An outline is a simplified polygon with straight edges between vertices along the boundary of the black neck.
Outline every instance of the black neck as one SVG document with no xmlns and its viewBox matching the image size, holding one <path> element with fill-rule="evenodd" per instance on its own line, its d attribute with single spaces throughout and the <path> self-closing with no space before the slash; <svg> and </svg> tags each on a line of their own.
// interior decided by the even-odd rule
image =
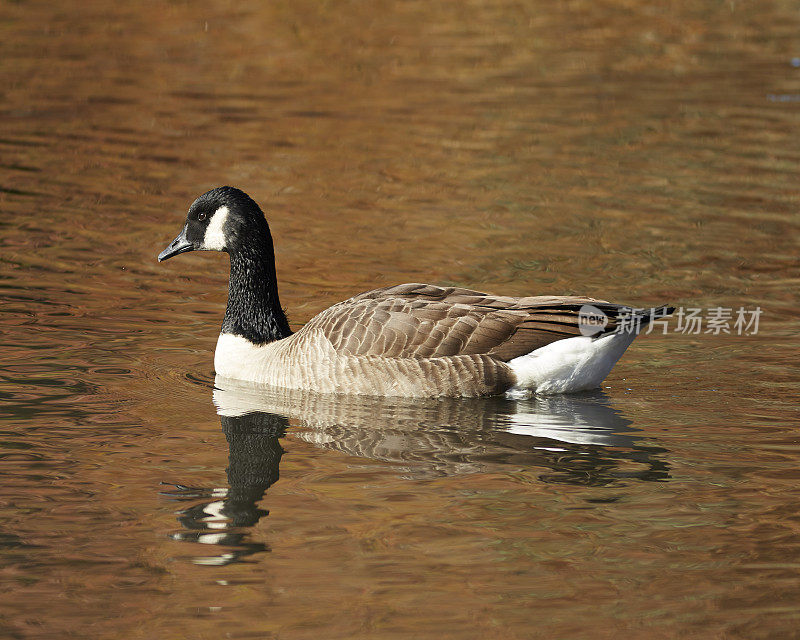
<svg viewBox="0 0 800 640">
<path fill-rule="evenodd" d="M 222 326 L 222 333 L 240 336 L 255 344 L 264 344 L 285 338 L 292 334 L 285 313 L 281 307 L 278 294 L 274 258 L 271 238 L 268 231 L 266 236 L 258 234 L 257 239 L 230 252 L 231 269 L 230 274 L 228 303 Z"/>
</svg>

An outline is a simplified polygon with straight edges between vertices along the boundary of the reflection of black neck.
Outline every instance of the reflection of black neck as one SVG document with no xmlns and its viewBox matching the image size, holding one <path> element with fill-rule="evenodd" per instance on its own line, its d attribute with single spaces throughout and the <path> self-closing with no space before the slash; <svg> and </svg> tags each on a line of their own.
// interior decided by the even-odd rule
<svg viewBox="0 0 800 640">
<path fill-rule="evenodd" d="M 203 543 L 205 552 L 214 546 L 221 550 L 217 555 L 197 557 L 193 561 L 198 564 L 220 566 L 237 562 L 248 556 L 270 550 L 265 543 L 249 541 L 250 528 L 269 512 L 257 506 L 266 490 L 279 479 L 279 463 L 284 452 L 278 441 L 286 432 L 288 420 L 283 416 L 260 412 L 238 417 L 221 416 L 222 428 L 229 445 L 228 488 L 204 488 L 175 485 L 175 490 L 165 493 L 178 501 L 195 501 L 193 505 L 178 512 L 178 519 L 184 530 L 171 535 L 172 539 L 193 543 Z"/>
<path fill-rule="evenodd" d="M 229 445 L 229 464 L 227 471 L 229 488 L 223 511 L 232 521 L 232 526 L 251 526 L 266 513 L 256 507 L 256 503 L 262 498 L 266 490 L 279 479 L 279 463 L 284 452 L 278 440 L 283 437 L 287 424 L 286 418 L 268 413 L 254 413 L 243 416 L 235 417 L 221 416 L 222 427 Z"/>
<path fill-rule="evenodd" d="M 238 246 L 230 251 L 231 267 L 230 271 L 228 303 L 222 327 L 222 332 L 243 337 L 255 344 L 264 344 L 287 337 L 292 334 L 287 319 L 279 301 L 272 240 L 268 228 L 264 221 L 264 228 L 247 239 L 247 244 Z"/>
</svg>

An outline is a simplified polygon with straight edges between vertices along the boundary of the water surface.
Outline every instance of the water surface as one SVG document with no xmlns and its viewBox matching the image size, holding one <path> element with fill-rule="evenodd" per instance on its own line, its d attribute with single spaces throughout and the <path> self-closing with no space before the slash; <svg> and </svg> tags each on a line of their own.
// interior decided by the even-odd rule
<svg viewBox="0 0 800 640">
<path fill-rule="evenodd" d="M 3 87 L 0 108 L 0 386 L 0 510 L 0 636 L 11 638 L 558 638 L 793 637 L 800 622 L 798 375 L 796 360 L 800 71 L 800 15 L 796 2 L 548 3 L 482 2 L 206 2 L 87 3 L 63 8 L 32 0 L 0 6 Z M 239 185 L 263 205 L 273 229 L 282 302 L 295 328 L 329 305 L 363 290 L 412 280 L 459 285 L 504 294 L 584 294 L 645 307 L 666 302 L 689 308 L 763 309 L 758 334 L 657 332 L 639 339 L 598 392 L 574 397 L 415 402 L 270 394 L 214 381 L 211 356 L 226 298 L 227 257 L 192 253 L 158 266 L 154 256 L 176 235 L 191 199 L 220 183 Z"/>
</svg>

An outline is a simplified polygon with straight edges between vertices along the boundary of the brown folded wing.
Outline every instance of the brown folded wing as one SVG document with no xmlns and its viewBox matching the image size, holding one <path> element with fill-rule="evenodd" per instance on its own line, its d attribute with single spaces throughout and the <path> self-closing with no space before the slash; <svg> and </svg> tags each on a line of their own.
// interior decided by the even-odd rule
<svg viewBox="0 0 800 640">
<path fill-rule="evenodd" d="M 544 296 L 516 298 L 492 295 L 466 289 L 411 283 L 366 292 L 335 305 L 313 318 L 302 331 L 318 330 L 324 334 L 337 352 L 343 355 L 403 358 L 424 358 L 479 354 L 489 355 L 505 362 L 560 339 L 581 335 L 578 319 L 581 306 L 590 304 L 606 313 L 610 320 L 605 332 L 616 328 L 616 318 L 626 307 L 589 298 Z"/>
</svg>

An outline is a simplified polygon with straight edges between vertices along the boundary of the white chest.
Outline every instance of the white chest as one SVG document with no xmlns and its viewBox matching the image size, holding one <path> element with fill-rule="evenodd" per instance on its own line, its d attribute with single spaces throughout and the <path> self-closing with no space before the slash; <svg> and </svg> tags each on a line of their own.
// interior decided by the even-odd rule
<svg viewBox="0 0 800 640">
<path fill-rule="evenodd" d="M 271 345 L 255 345 L 242 337 L 229 334 L 221 334 L 217 343 L 214 356 L 214 369 L 217 374 L 225 377 L 243 380 L 262 380 L 269 368 L 269 360 L 274 350 Z"/>
</svg>

